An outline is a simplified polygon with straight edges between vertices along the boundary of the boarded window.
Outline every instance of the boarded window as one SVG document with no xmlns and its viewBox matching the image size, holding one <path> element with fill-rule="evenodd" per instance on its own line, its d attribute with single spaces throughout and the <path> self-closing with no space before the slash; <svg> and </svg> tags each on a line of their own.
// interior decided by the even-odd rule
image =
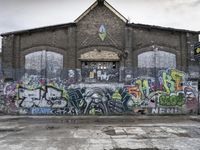
<svg viewBox="0 0 200 150">
<path fill-rule="evenodd" d="M 31 74 L 37 75 L 41 75 L 43 77 L 55 77 L 60 74 L 62 69 L 63 69 L 63 55 L 54 52 L 42 50 L 43 51 L 34 52 L 29 54 L 25 56 L 25 65 L 26 73 Z"/>
<path fill-rule="evenodd" d="M 145 52 L 139 55 L 138 56 L 138 68 L 176 68 L 176 55 L 168 52 L 162 51 L 147 51 L 149 52 Z"/>
</svg>

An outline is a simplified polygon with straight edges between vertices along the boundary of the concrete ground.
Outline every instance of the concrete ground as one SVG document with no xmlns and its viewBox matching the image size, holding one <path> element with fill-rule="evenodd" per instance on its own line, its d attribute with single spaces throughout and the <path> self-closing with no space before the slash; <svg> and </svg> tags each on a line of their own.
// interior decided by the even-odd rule
<svg viewBox="0 0 200 150">
<path fill-rule="evenodd" d="M 76 116 L 72 117 L 68 116 L 0 116 L 0 150 L 159 150 L 157 149 L 166 150 L 200 150 L 200 116 L 105 116 L 107 117 L 99 116 Z"/>
</svg>

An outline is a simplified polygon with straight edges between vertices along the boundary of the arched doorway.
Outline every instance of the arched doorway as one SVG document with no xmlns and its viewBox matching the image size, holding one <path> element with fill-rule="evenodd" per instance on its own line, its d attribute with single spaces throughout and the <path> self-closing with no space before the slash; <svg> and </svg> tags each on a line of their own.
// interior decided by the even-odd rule
<svg viewBox="0 0 200 150">
<path fill-rule="evenodd" d="M 100 50 L 96 50 L 95 48 L 95 50 L 83 53 L 84 54 L 81 54 L 79 59 L 81 62 L 82 73 L 83 79 L 86 82 L 104 82 L 102 81 L 117 82 L 119 79 L 119 74 L 120 60 L 118 54 L 118 53 L 110 51 Z"/>
</svg>

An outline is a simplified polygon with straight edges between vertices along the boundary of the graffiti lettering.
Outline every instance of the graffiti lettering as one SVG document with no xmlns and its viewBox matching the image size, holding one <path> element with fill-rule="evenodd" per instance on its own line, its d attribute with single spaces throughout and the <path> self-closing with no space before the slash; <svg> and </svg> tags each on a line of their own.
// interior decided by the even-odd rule
<svg viewBox="0 0 200 150">
<path fill-rule="evenodd" d="M 115 84 L 108 84 L 102 85 L 98 83 L 92 85 L 82 84 L 71 84 L 76 81 L 69 81 L 76 76 L 76 72 L 72 70 L 67 71 L 67 80 L 58 78 L 52 79 L 45 79 L 38 76 L 29 76 L 25 75 L 20 81 L 5 84 L 3 92 L 3 99 L 0 100 L 0 111 L 4 111 L 7 113 L 14 113 L 40 115 L 56 114 L 57 115 L 105 115 L 112 114 L 135 113 L 173 113 L 190 112 L 192 113 L 197 112 L 197 107 L 198 103 L 197 98 L 197 87 L 194 87 L 191 81 L 190 82 L 186 81 L 184 72 L 174 69 L 169 69 L 165 70 L 160 70 L 155 78 L 149 77 L 140 77 L 132 79 L 132 81 L 126 85 L 119 86 Z M 97 77 L 101 80 L 107 80 L 109 73 L 104 78 L 102 72 L 97 73 Z M 81 75 L 80 71 L 78 75 Z M 109 76 L 110 81 L 111 76 Z"/>
</svg>

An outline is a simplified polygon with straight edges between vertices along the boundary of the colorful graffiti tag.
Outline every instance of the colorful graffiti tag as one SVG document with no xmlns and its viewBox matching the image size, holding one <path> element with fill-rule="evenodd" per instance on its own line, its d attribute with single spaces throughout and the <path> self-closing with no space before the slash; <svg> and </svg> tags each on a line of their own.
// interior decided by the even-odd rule
<svg viewBox="0 0 200 150">
<path fill-rule="evenodd" d="M 170 69 L 166 70 L 161 70 L 155 78 L 149 77 L 145 77 L 133 78 L 129 85 L 118 86 L 111 84 L 105 84 L 104 86 L 100 86 L 97 82 L 94 87 L 87 86 L 86 83 L 83 87 L 78 84 L 70 87 L 68 80 L 61 80 L 60 78 L 50 79 L 41 78 L 36 76 L 25 76 L 19 81 L 5 84 L 4 89 L 4 112 L 9 113 L 29 114 L 36 115 L 107 115 L 112 114 L 135 113 L 181 113 L 196 112 L 198 103 L 197 98 L 197 89 L 188 81 L 186 81 L 184 72 L 174 69 Z M 73 74 L 71 70 L 70 76 L 73 80 Z"/>
</svg>

